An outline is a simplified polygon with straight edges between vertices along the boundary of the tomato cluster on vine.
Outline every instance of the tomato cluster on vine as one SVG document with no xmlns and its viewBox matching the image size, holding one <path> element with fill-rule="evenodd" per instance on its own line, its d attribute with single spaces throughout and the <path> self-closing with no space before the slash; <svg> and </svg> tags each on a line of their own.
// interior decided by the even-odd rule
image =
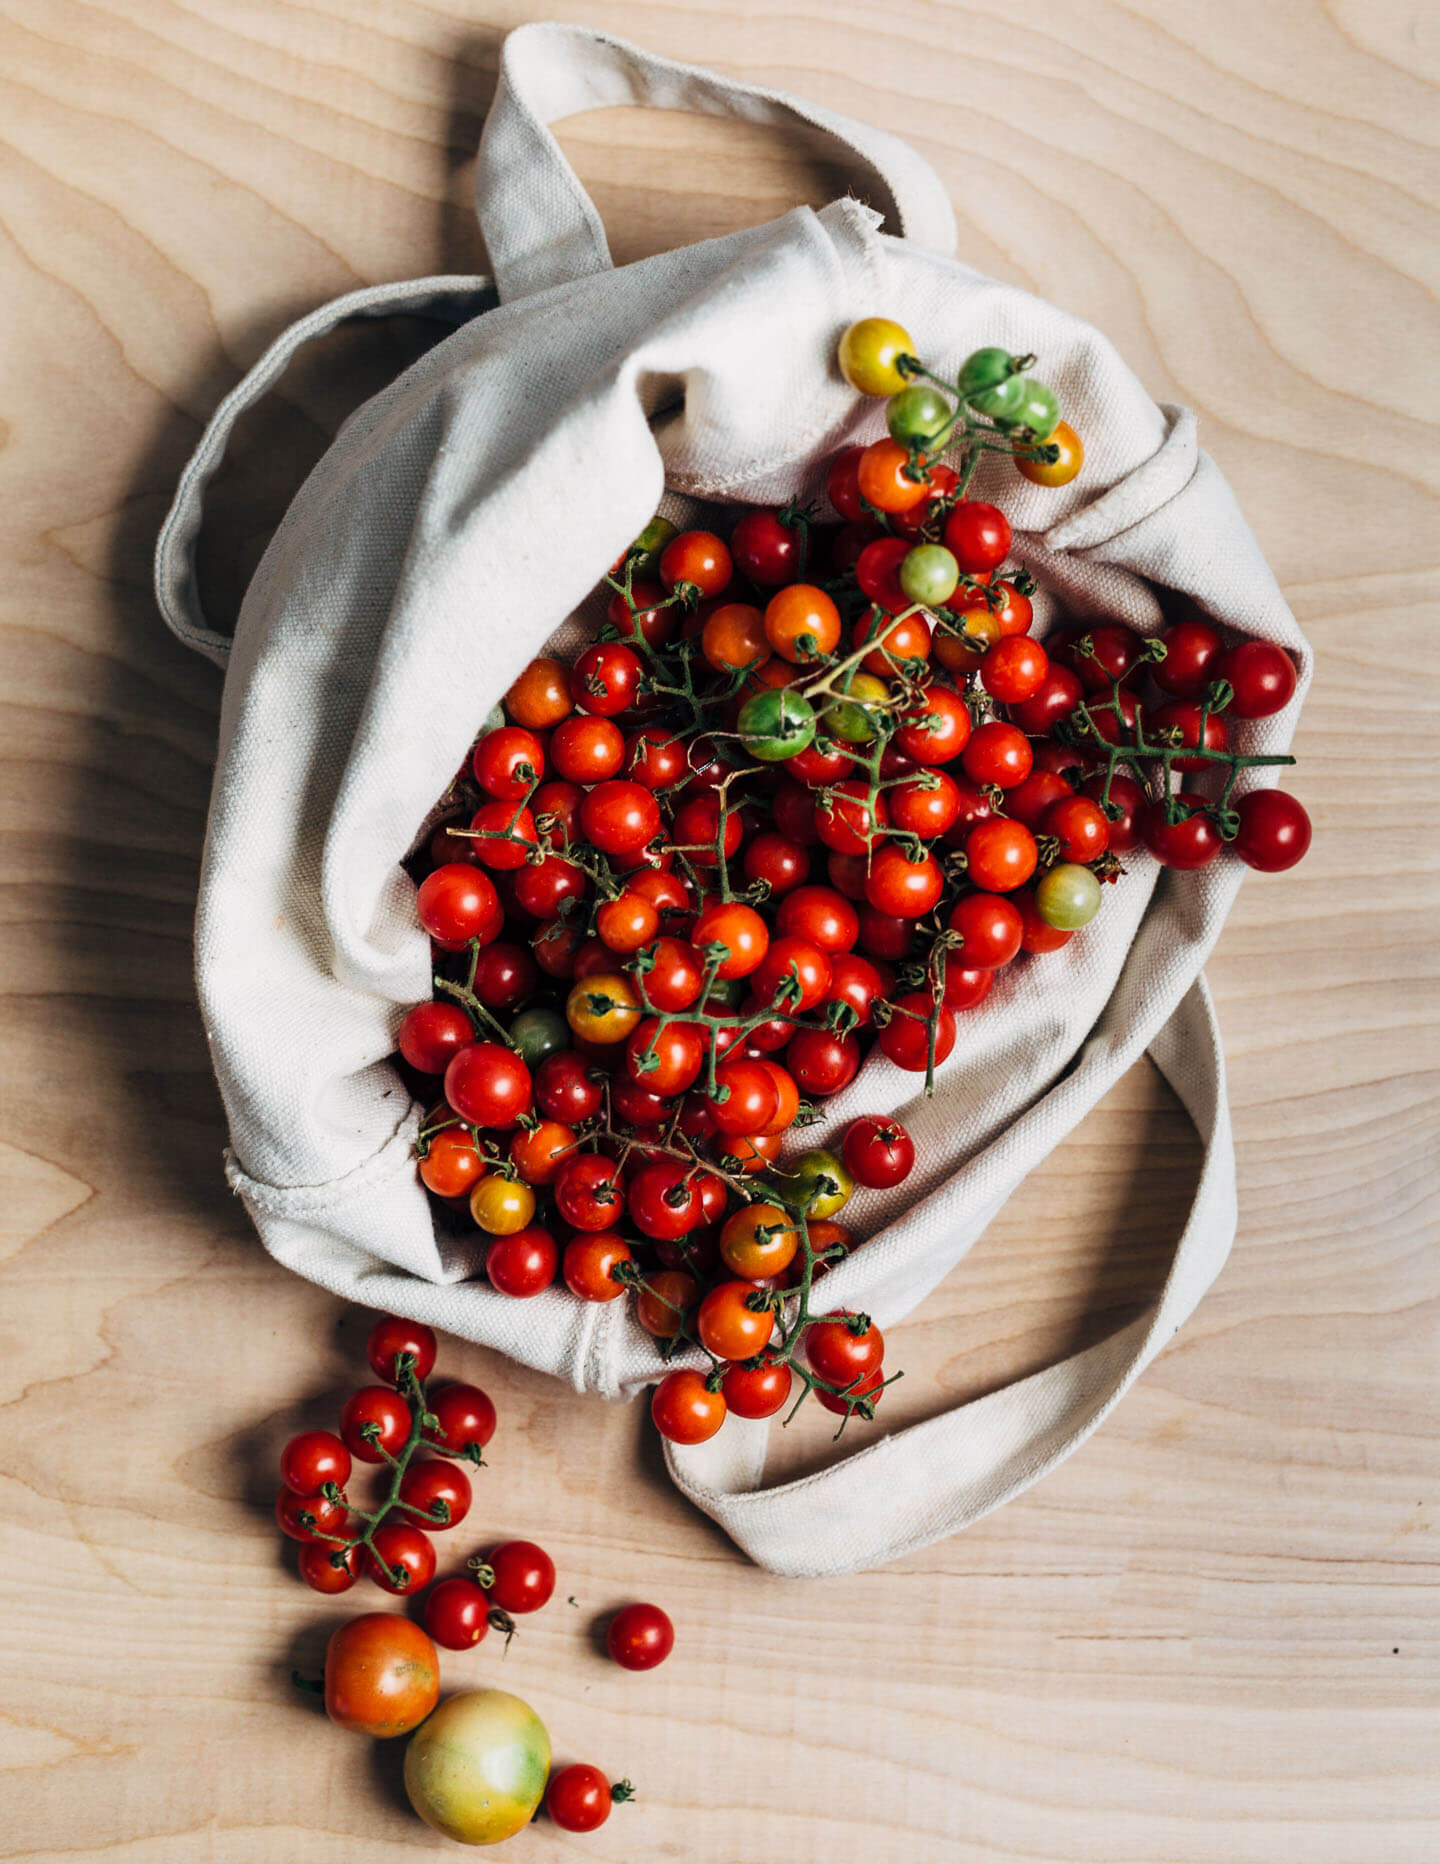
<svg viewBox="0 0 1440 1864">
<path fill-rule="evenodd" d="M 488 1238 L 484 1273 L 501 1294 L 527 1299 L 559 1283 L 589 1303 L 633 1296 L 637 1321 L 668 1350 L 688 1344 L 710 1363 L 671 1370 L 651 1399 L 656 1426 L 674 1442 L 705 1441 L 728 1415 L 767 1417 L 811 1393 L 843 1419 L 871 1416 L 885 1385 L 882 1333 L 864 1314 L 813 1315 L 814 1286 L 858 1239 L 837 1217 L 857 1187 L 892 1188 L 912 1169 L 915 1148 L 899 1123 L 880 1114 L 851 1122 L 839 1148 L 785 1149 L 823 1101 L 854 1081 L 871 1047 L 930 1086 L 957 1042 L 957 1017 L 980 1010 L 1001 971 L 1057 951 L 1091 923 L 1135 850 L 1182 871 L 1207 865 L 1228 842 L 1250 866 L 1275 871 L 1301 858 L 1310 835 L 1303 808 L 1279 790 L 1234 791 L 1249 766 L 1291 762 L 1234 750 L 1229 725 L 1280 711 L 1297 685 L 1290 657 L 1265 641 L 1230 641 L 1202 615 L 1180 614 L 1157 640 L 1110 621 L 1032 635 L 1034 582 L 1010 564 L 1013 536 L 1003 510 L 968 493 L 983 454 L 1005 452 L 1034 483 L 1064 485 L 1080 471 L 1084 448 L 1026 357 L 975 351 L 951 385 L 922 367 L 901 327 L 872 318 L 845 333 L 839 365 L 860 392 L 887 397 L 887 436 L 829 461 L 826 492 L 838 524 L 796 507 L 744 510 L 727 535 L 654 521 L 611 570 L 601 634 L 568 664 L 548 654 L 522 672 L 481 734 L 419 858 L 418 916 L 438 950 L 437 997 L 405 1015 L 397 1046 L 431 1103 L 418 1146 L 423 1184 Z"/>
</svg>

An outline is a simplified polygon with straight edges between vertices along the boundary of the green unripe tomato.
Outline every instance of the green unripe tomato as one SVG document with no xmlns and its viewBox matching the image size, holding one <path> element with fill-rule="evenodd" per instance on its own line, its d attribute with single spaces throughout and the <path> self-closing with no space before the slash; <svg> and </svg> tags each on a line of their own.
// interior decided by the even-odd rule
<svg viewBox="0 0 1440 1864">
<path fill-rule="evenodd" d="M 567 1021 L 559 1011 L 542 1004 L 519 1011 L 510 1024 L 510 1035 L 523 1060 L 532 1071 L 550 1054 L 569 1047 L 573 1038 Z"/>
<path fill-rule="evenodd" d="M 1026 398 L 1026 379 L 1021 376 L 1013 376 L 991 388 L 969 397 L 971 407 L 977 412 L 1002 424 L 1008 423 L 1020 408 Z"/>
<path fill-rule="evenodd" d="M 937 606 L 948 600 L 958 586 L 959 568 L 955 556 L 943 545 L 923 544 L 911 549 L 901 562 L 899 578 L 902 589 L 911 601 L 929 606 Z"/>
<path fill-rule="evenodd" d="M 854 1179 L 838 1155 L 831 1151 L 818 1148 L 802 1154 L 787 1178 L 785 1197 L 791 1208 L 803 1210 L 807 1217 L 816 1221 L 832 1218 L 847 1204 L 854 1190 Z"/>
<path fill-rule="evenodd" d="M 891 436 L 902 445 L 915 441 L 927 441 L 940 432 L 950 419 L 953 410 L 950 402 L 939 390 L 927 384 L 914 384 L 891 398 L 887 407 L 887 422 Z"/>
<path fill-rule="evenodd" d="M 1100 883 L 1088 868 L 1074 863 L 1062 863 L 1051 869 L 1035 886 L 1034 901 L 1038 916 L 1056 930 L 1075 931 L 1087 925 L 1098 913 L 1102 898 Z"/>
<path fill-rule="evenodd" d="M 1060 406 L 1058 398 L 1048 386 L 1032 378 L 1021 377 L 1022 394 L 1018 405 L 1004 417 L 1003 425 L 1008 428 L 1029 429 L 1042 441 L 1048 439 L 1060 421 Z"/>
<path fill-rule="evenodd" d="M 966 358 L 957 377 L 958 392 L 968 401 L 975 402 L 978 395 L 1002 384 L 1014 374 L 1013 359 L 1010 353 L 1002 348 L 992 346 L 979 349 Z"/>
<path fill-rule="evenodd" d="M 859 744 L 872 741 L 876 735 L 875 715 L 888 699 L 890 690 L 886 682 L 873 675 L 857 670 L 849 678 L 845 696 L 831 701 L 821 715 L 821 727 L 828 735 L 847 743 Z"/>
<path fill-rule="evenodd" d="M 405 1789 L 417 1814 L 436 1830 L 464 1845 L 489 1846 L 514 1836 L 530 1822 L 545 1791 L 551 1757 L 550 1739 L 543 1723 L 527 1703 L 505 1691 L 487 1688 L 462 1692 L 445 1700 L 412 1736 L 404 1760 Z"/>
<path fill-rule="evenodd" d="M 780 762 L 798 754 L 810 745 L 815 735 L 816 717 L 812 706 L 802 695 L 787 688 L 764 690 L 748 699 L 740 710 L 737 723 L 742 742 L 751 756 L 764 763 Z"/>
<path fill-rule="evenodd" d="M 738 1009 L 744 1001 L 748 991 L 748 985 L 746 979 L 736 978 L 734 979 L 717 979 L 712 983 L 707 1002 L 717 1001 L 727 1009 Z"/>
</svg>

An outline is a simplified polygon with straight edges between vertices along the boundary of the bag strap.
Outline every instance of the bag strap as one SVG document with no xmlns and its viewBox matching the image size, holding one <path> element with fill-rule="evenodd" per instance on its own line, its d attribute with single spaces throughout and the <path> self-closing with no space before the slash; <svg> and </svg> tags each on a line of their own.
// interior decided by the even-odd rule
<svg viewBox="0 0 1440 1864">
<path fill-rule="evenodd" d="M 196 553 L 207 488 L 222 463 L 234 430 L 244 413 L 270 391 L 302 348 L 324 337 L 346 320 L 414 314 L 458 325 L 478 314 L 488 297 L 489 281 L 481 277 L 441 276 L 378 285 L 350 292 L 324 305 L 287 328 L 217 407 L 184 471 L 157 540 L 154 569 L 155 596 L 163 618 L 175 637 L 223 668 L 228 662 L 231 640 L 207 625 L 200 600 L 196 572 Z"/>
<path fill-rule="evenodd" d="M 948 255 L 956 249 L 956 223 L 949 198 L 932 168 L 899 138 L 786 94 L 657 56 L 608 34 L 565 24 L 538 22 L 517 27 L 504 40 L 497 87 L 485 121 L 476 171 L 476 207 L 500 298 L 508 301 L 612 267 L 611 256 L 598 212 L 548 126 L 567 115 L 607 106 L 642 104 L 789 128 L 818 129 L 869 177 L 886 212 L 902 235 Z"/>
<path fill-rule="evenodd" d="M 1194 1309 L 1227 1259 L 1237 1224 L 1235 1164 L 1220 1037 L 1210 996 L 1202 975 L 1157 1035 L 1149 1052 L 1186 1107 L 1204 1143 L 1204 1160 L 1193 1203 L 1158 1305 L 1110 1338 L 1040 1372 L 883 1439 L 810 1477 L 763 1490 L 766 1427 L 731 1419 L 719 1435 L 701 1447 L 665 1447 L 670 1474 L 684 1494 L 713 1519 L 760 1565 L 789 1576 L 835 1575 L 876 1567 L 964 1529 L 1035 1483 L 1086 1440 Z"/>
</svg>

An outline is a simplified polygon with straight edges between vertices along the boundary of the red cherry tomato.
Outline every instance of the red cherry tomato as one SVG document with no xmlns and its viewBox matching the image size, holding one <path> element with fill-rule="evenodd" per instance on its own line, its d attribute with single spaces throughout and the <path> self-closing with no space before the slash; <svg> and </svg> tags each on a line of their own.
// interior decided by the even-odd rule
<svg viewBox="0 0 1440 1864">
<path fill-rule="evenodd" d="M 1144 647 L 1141 637 L 1125 625 L 1116 623 L 1103 623 L 1093 627 L 1077 630 L 1057 645 L 1056 656 L 1064 658 L 1073 669 L 1087 693 L 1109 693 L 1111 680 L 1123 681 L 1133 673 L 1141 663 Z"/>
<path fill-rule="evenodd" d="M 828 1383 L 844 1388 L 878 1370 L 884 1359 L 884 1341 L 882 1331 L 865 1316 L 856 1316 L 843 1311 L 833 1316 L 817 1321 L 807 1331 L 804 1338 L 804 1351 L 812 1370 Z"/>
<path fill-rule="evenodd" d="M 835 889 L 823 886 L 805 886 L 788 894 L 775 914 L 778 933 L 805 940 L 825 953 L 833 955 L 850 950 L 856 942 L 859 927 L 858 916 L 853 906 Z"/>
<path fill-rule="evenodd" d="M 551 1775 L 546 1790 L 546 1811 L 551 1821 L 562 1831 L 586 1833 L 599 1829 L 608 1819 L 612 1801 L 611 1785 L 602 1770 L 588 1764 L 576 1763 L 558 1770 Z"/>
<path fill-rule="evenodd" d="M 953 1050 L 956 1037 L 956 1027 L 952 1011 L 943 1002 L 937 1014 L 933 1012 L 933 1001 L 929 992 L 911 992 L 893 1001 L 891 1018 L 880 1031 L 879 1046 L 887 1058 L 902 1068 L 914 1072 L 922 1072 L 927 1068 L 932 1013 L 936 1024 L 934 1058 L 936 1067 L 944 1062 Z"/>
<path fill-rule="evenodd" d="M 852 1121 L 845 1131 L 841 1148 L 844 1165 L 859 1185 L 874 1189 L 892 1188 L 907 1179 L 915 1161 L 915 1149 L 913 1141 L 902 1125 L 894 1119 L 867 1115 Z"/>
<path fill-rule="evenodd" d="M 543 778 L 545 771 L 545 754 L 540 739 L 531 732 L 519 726 L 504 726 L 486 733 L 476 745 L 472 759 L 474 777 L 484 791 L 494 799 L 513 803 L 523 801 L 533 786 Z"/>
<path fill-rule="evenodd" d="M 863 1416 L 871 1412 L 882 1396 L 885 1382 L 882 1368 L 878 1369 L 851 1384 L 843 1394 L 837 1394 L 816 1386 L 814 1394 L 821 1406 L 832 1413 L 843 1416 L 851 1414 Z"/>
<path fill-rule="evenodd" d="M 513 1050 L 495 1043 L 479 1042 L 462 1049 L 449 1063 L 445 1077 L 445 1099 L 466 1122 L 479 1128 L 508 1129 L 515 1126 L 532 1104 L 532 1082 L 526 1063 Z"/>
<path fill-rule="evenodd" d="M 1254 791 L 1240 799 L 1236 806 L 1240 827 L 1233 845 L 1241 860 L 1258 872 L 1281 872 L 1293 867 L 1307 852 L 1313 835 L 1310 819 L 1303 806 L 1292 796 L 1277 789 Z"/>
<path fill-rule="evenodd" d="M 1193 871 L 1207 865 L 1217 857 L 1223 844 L 1218 830 L 1205 811 L 1210 806 L 1203 796 L 1182 792 L 1174 799 L 1181 812 L 1180 820 L 1170 822 L 1166 803 L 1158 800 L 1145 804 L 1138 817 L 1139 832 L 1146 846 L 1164 866 L 1181 871 Z"/>
<path fill-rule="evenodd" d="M 487 1278 L 499 1292 L 516 1299 L 531 1299 L 553 1284 L 559 1263 L 559 1249 L 552 1235 L 541 1226 L 533 1224 L 509 1235 L 496 1236 L 490 1242 L 486 1254 L 485 1267 Z"/>
<path fill-rule="evenodd" d="M 328 1482 L 342 1489 L 352 1473 L 352 1458 L 344 1443 L 330 1431 L 311 1430 L 299 1434 L 285 1445 L 280 1460 L 281 1477 L 286 1487 L 303 1497 L 315 1494 Z"/>
<path fill-rule="evenodd" d="M 409 1438 L 412 1420 L 410 1410 L 404 1399 L 388 1387 L 364 1387 L 350 1396 L 342 1410 L 340 1434 L 346 1447 L 356 1460 L 370 1464 L 380 1464 L 384 1459 L 384 1452 L 396 1456 Z M 371 1428 L 377 1435 L 374 1444 L 364 1433 Z"/>
<path fill-rule="evenodd" d="M 1026 954 L 1041 955 L 1059 950 L 1075 936 L 1074 932 L 1053 927 L 1040 916 L 1035 904 L 1033 889 L 1026 887 L 1011 895 L 1020 913 L 1022 924 L 1021 948 Z"/>
<path fill-rule="evenodd" d="M 1071 783 L 1057 772 L 1035 767 L 1026 779 L 1007 793 L 1004 804 L 1006 813 L 1036 831 L 1052 806 L 1073 793 Z"/>
<path fill-rule="evenodd" d="M 714 1436 L 725 1422 L 728 1403 L 720 1390 L 711 1390 L 704 1375 L 694 1369 L 682 1368 L 668 1374 L 655 1388 L 651 1401 L 651 1417 L 660 1435 L 670 1441 L 683 1444 L 701 1443 Z"/>
<path fill-rule="evenodd" d="M 425 932 L 441 946 L 457 950 L 476 938 L 483 940 L 497 936 L 502 920 L 498 897 L 492 882 L 480 868 L 468 862 L 456 862 L 437 868 L 421 883 L 417 897 L 417 916 Z"/>
<path fill-rule="evenodd" d="M 1151 675 L 1158 687 L 1177 698 L 1198 700 L 1215 680 L 1213 666 L 1224 650 L 1222 637 L 1218 629 L 1198 618 L 1187 618 L 1167 629 L 1161 638 L 1167 650 L 1165 659 L 1151 667 Z"/>
<path fill-rule="evenodd" d="M 777 510 L 755 509 L 746 512 L 737 523 L 730 539 L 731 557 L 740 572 L 758 586 L 772 588 L 799 579 L 805 571 L 807 554 L 806 542 L 807 530 L 803 520 L 787 520 L 783 513 Z"/>
<path fill-rule="evenodd" d="M 1201 746 L 1201 724 L 1203 707 L 1199 702 L 1175 700 L 1146 713 L 1147 735 L 1154 741 L 1164 741 L 1170 733 L 1178 733 L 1180 743 L 1189 749 Z M 1222 715 L 1212 713 L 1204 717 L 1203 748 L 1213 751 L 1223 751 L 1229 742 L 1227 728 Z M 1204 771 L 1212 767 L 1210 760 L 1202 757 L 1176 757 L 1171 767 L 1185 773 Z"/>
<path fill-rule="evenodd" d="M 367 1356 L 376 1376 L 393 1384 L 397 1382 L 397 1362 L 400 1355 L 407 1355 L 414 1361 L 413 1376 L 423 1383 L 434 1369 L 437 1351 L 436 1335 L 428 1326 L 398 1317 L 384 1316 L 374 1325 L 367 1341 Z"/>
<path fill-rule="evenodd" d="M 833 970 L 829 955 L 810 939 L 787 934 L 773 939 L 762 962 L 750 980 L 755 997 L 762 1005 L 777 1004 L 789 1015 L 802 1014 L 822 1002 L 831 986 Z M 736 1128 L 737 1131 L 751 1131 L 759 1128 Z"/>
<path fill-rule="evenodd" d="M 898 843 L 888 842 L 873 857 L 865 891 L 869 903 L 882 913 L 911 920 L 924 917 L 938 901 L 944 885 L 944 875 L 938 863 L 927 854 L 917 861 L 911 860 Z"/>
<path fill-rule="evenodd" d="M 474 1039 L 475 1033 L 469 1017 L 457 1004 L 426 1002 L 414 1006 L 403 1019 L 397 1038 L 397 1048 L 407 1063 L 421 1073 L 442 1074 L 455 1053 Z"/>
<path fill-rule="evenodd" d="M 607 718 L 584 715 L 565 719 L 552 733 L 549 746 L 551 758 L 558 776 L 573 784 L 593 784 L 617 777 L 625 762 L 625 740 L 620 728 Z"/>
<path fill-rule="evenodd" d="M 1087 865 L 1106 852 L 1110 841 L 1110 825 L 1104 813 L 1092 798 L 1077 795 L 1062 798 L 1048 810 L 1043 820 L 1041 833 L 1059 841 L 1061 860 Z"/>
<path fill-rule="evenodd" d="M 988 995 L 995 981 L 995 970 L 966 963 L 965 956 L 961 954 L 947 954 L 944 967 L 943 1001 L 947 1009 L 957 1014 L 977 1007 Z"/>
<path fill-rule="evenodd" d="M 1041 735 L 1051 732 L 1058 723 L 1070 716 L 1085 694 L 1079 678 L 1072 668 L 1051 661 L 1041 683 L 1028 698 L 1010 708 L 1011 721 L 1030 735 Z"/>
<path fill-rule="evenodd" d="M 786 1052 L 786 1062 L 797 1086 L 806 1097 L 820 1098 L 838 1092 L 852 1081 L 858 1072 L 861 1059 L 860 1047 L 853 1035 L 836 1033 L 827 1029 L 806 1028 L 796 1031 Z"/>
<path fill-rule="evenodd" d="M 827 472 L 826 494 L 835 510 L 843 520 L 854 523 L 863 519 L 863 507 L 858 478 L 858 467 L 863 448 L 854 445 L 835 455 Z"/>
<path fill-rule="evenodd" d="M 495 1432 L 497 1421 L 494 1404 L 480 1388 L 458 1382 L 443 1387 L 427 1395 L 427 1405 L 436 1422 L 423 1430 L 423 1442 L 447 1455 L 460 1456 L 472 1448 L 480 1448 L 489 1443 Z"/>
<path fill-rule="evenodd" d="M 578 657 L 569 675 L 570 693 L 576 707 L 582 713 L 610 718 L 626 711 L 635 704 L 645 666 L 634 650 L 619 642 L 598 642 L 587 648 Z"/>
<path fill-rule="evenodd" d="M 1036 867 L 1038 855 L 1034 834 L 1021 823 L 1003 818 L 991 818 L 977 824 L 967 835 L 965 845 L 968 876 L 977 887 L 992 892 L 1009 892 L 1029 881 Z"/>
<path fill-rule="evenodd" d="M 562 1218 L 575 1229 L 600 1232 L 615 1227 L 625 1213 L 625 1198 L 619 1167 L 611 1160 L 596 1154 L 583 1154 L 566 1161 L 558 1173 L 553 1188 L 556 1206 Z"/>
<path fill-rule="evenodd" d="M 993 719 L 979 726 L 974 732 L 964 750 L 962 761 L 966 774 L 979 786 L 993 785 L 1005 789 L 1013 788 L 1024 781 L 1033 768 L 1033 752 L 1026 736 L 1016 725 Z"/>
<path fill-rule="evenodd" d="M 959 695 L 945 687 L 933 686 L 919 696 L 904 715 L 906 721 L 895 736 L 894 744 L 904 755 L 925 766 L 945 765 L 964 751 L 972 735 L 972 720 L 968 709 Z"/>
<path fill-rule="evenodd" d="M 514 1615 L 525 1615 L 541 1608 L 552 1598 L 556 1583 L 556 1569 L 550 1556 L 535 1543 L 522 1540 L 504 1542 L 489 1553 L 486 1562 L 493 1574 L 493 1582 L 485 1589 L 493 1605 Z"/>
<path fill-rule="evenodd" d="M 1119 810 L 1119 814 L 1112 817 L 1105 809 L 1107 780 L 1103 772 L 1083 782 L 1081 793 L 1099 804 L 1106 815 L 1109 850 L 1119 856 L 1131 852 L 1141 844 L 1137 822 L 1139 812 L 1146 800 L 1145 794 L 1135 780 L 1117 771 L 1111 778 L 1108 787 L 1108 803 Z"/>
<path fill-rule="evenodd" d="M 1284 708 L 1293 696 L 1297 685 L 1297 676 L 1293 661 L 1283 649 L 1266 641 L 1246 640 L 1214 662 L 1214 676 L 1229 682 L 1235 691 L 1228 710 L 1231 715 L 1241 719 L 1256 719 L 1271 716 Z"/>
<path fill-rule="evenodd" d="M 1012 538 L 1011 527 L 1003 513 L 994 506 L 980 501 L 962 500 L 953 507 L 945 525 L 944 543 L 954 556 L 963 574 L 976 575 L 996 569 L 1010 552 Z"/>
<path fill-rule="evenodd" d="M 942 836 L 957 821 L 961 808 L 961 792 L 954 779 L 944 769 L 929 769 L 910 781 L 902 782 L 888 792 L 891 819 L 894 826 L 927 840 Z"/>
<path fill-rule="evenodd" d="M 374 1532 L 365 1568 L 373 1582 L 389 1593 L 413 1596 L 428 1586 L 435 1574 L 436 1554 L 428 1536 L 410 1522 L 387 1522 Z"/>
<path fill-rule="evenodd" d="M 469 1480 L 462 1470 L 450 1462 L 427 1458 L 412 1460 L 400 1480 L 399 1500 L 427 1516 L 426 1526 L 429 1532 L 442 1531 L 463 1521 L 472 1506 L 473 1491 Z"/>
<path fill-rule="evenodd" d="M 648 1237 L 672 1241 L 698 1227 L 704 1214 L 696 1173 L 679 1160 L 663 1158 L 646 1165 L 636 1174 L 628 1189 L 629 1214 L 637 1227 Z"/>
<path fill-rule="evenodd" d="M 733 1364 L 728 1367 L 722 1379 L 721 1389 L 729 1411 L 742 1418 L 761 1419 L 775 1416 L 790 1399 L 793 1381 L 789 1364 L 765 1354 L 754 1365 Z"/>
<path fill-rule="evenodd" d="M 653 1604 L 637 1603 L 622 1608 L 611 1620 L 606 1636 L 607 1648 L 612 1659 L 623 1668 L 634 1671 L 650 1670 L 663 1662 L 673 1650 L 675 1640 L 674 1627 L 667 1614 Z"/>
<path fill-rule="evenodd" d="M 713 598 L 724 592 L 732 579 L 732 558 L 726 543 L 713 533 L 703 530 L 693 530 L 681 533 L 670 540 L 661 555 L 659 566 L 660 580 L 667 589 L 674 590 L 684 585 L 697 591 L 701 598 Z"/>
<path fill-rule="evenodd" d="M 550 1119 L 573 1127 L 600 1112 L 604 1103 L 602 1085 L 592 1078 L 588 1062 L 573 1050 L 560 1050 L 546 1057 L 537 1068 L 534 1084 L 534 1098 L 539 1110 Z"/>
<path fill-rule="evenodd" d="M 615 1278 L 614 1271 L 633 1261 L 629 1246 L 611 1232 L 579 1233 L 566 1245 L 561 1270 L 567 1286 L 578 1298 L 591 1302 L 608 1302 L 625 1294 L 624 1284 Z"/>
<path fill-rule="evenodd" d="M 986 653 L 980 668 L 981 685 L 996 699 L 1006 705 L 1020 704 L 1035 697 L 1044 686 L 1049 670 L 1049 658 L 1041 644 L 1023 633 L 1002 638 Z"/>
<path fill-rule="evenodd" d="M 361 1575 L 360 1548 L 339 1549 L 317 1540 L 301 1544 L 298 1553 L 299 1575 L 307 1586 L 321 1594 L 336 1595 L 351 1590 Z"/>
<path fill-rule="evenodd" d="M 478 1645 L 488 1633 L 490 1604 L 485 1594 L 470 1578 L 457 1576 L 442 1581 L 431 1589 L 426 1597 L 424 1612 L 425 1629 L 436 1644 L 450 1650 L 466 1650 Z"/>
<path fill-rule="evenodd" d="M 767 830 L 758 835 L 746 845 L 744 853 L 744 872 L 749 881 L 763 881 L 770 887 L 772 897 L 781 896 L 802 885 L 809 876 L 811 862 L 805 847 L 777 831 Z"/>
<path fill-rule="evenodd" d="M 970 969 L 993 970 L 1008 964 L 1019 952 L 1022 928 L 1019 910 L 1007 896 L 978 891 L 963 897 L 952 910 L 949 920 L 950 929 L 960 934 L 963 942 L 957 953 L 961 965 Z"/>
<path fill-rule="evenodd" d="M 275 1519 L 282 1532 L 289 1538 L 297 1541 L 324 1544 L 326 1537 L 342 1536 L 347 1530 L 349 1515 L 345 1505 L 333 1503 L 321 1494 L 301 1495 L 283 1486 L 277 1495 L 274 1507 Z"/>
</svg>

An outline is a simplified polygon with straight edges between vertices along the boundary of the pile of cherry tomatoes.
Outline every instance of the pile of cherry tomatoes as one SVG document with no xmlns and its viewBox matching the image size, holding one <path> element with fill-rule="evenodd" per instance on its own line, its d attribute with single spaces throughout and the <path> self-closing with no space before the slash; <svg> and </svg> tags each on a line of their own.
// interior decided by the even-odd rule
<svg viewBox="0 0 1440 1864">
<path fill-rule="evenodd" d="M 703 1361 L 670 1371 L 651 1400 L 657 1428 L 674 1442 L 703 1442 L 734 1413 L 767 1418 L 810 1393 L 842 1419 L 871 1416 L 885 1384 L 882 1335 L 864 1314 L 812 1315 L 813 1287 L 857 1240 L 839 1216 L 857 1187 L 891 1187 L 907 1176 L 915 1150 L 900 1124 L 882 1113 L 853 1121 L 837 1149 L 781 1150 L 821 1101 L 853 1082 L 870 1047 L 931 1082 L 1004 966 L 1036 963 L 1084 931 L 1136 852 L 1179 871 L 1203 868 L 1229 845 L 1249 866 L 1275 872 L 1301 858 L 1311 834 L 1303 808 L 1280 790 L 1236 791 L 1246 767 L 1292 761 L 1237 752 L 1230 725 L 1280 711 L 1297 686 L 1290 656 L 1268 642 L 1229 639 L 1204 616 L 1186 611 L 1152 641 L 1113 621 L 1031 636 L 1033 582 L 1006 567 L 1013 538 L 1004 512 L 967 494 L 982 454 L 1002 451 L 1034 483 L 1063 485 L 1081 470 L 1084 448 L 1026 357 L 977 350 L 951 384 L 924 370 L 900 326 L 870 318 L 845 333 L 838 362 L 857 390 L 887 397 L 888 436 L 830 461 L 827 512 L 745 509 L 727 536 L 655 521 L 610 572 L 605 625 L 570 665 L 546 655 L 523 671 L 482 733 L 417 861 L 417 915 L 437 950 L 436 997 L 405 1015 L 397 1045 L 428 1111 L 418 1171 L 435 1198 L 489 1238 L 484 1273 L 499 1292 L 523 1300 L 557 1283 L 588 1303 L 633 1296 L 638 1323 L 666 1347 L 698 1346 Z"/>
</svg>

